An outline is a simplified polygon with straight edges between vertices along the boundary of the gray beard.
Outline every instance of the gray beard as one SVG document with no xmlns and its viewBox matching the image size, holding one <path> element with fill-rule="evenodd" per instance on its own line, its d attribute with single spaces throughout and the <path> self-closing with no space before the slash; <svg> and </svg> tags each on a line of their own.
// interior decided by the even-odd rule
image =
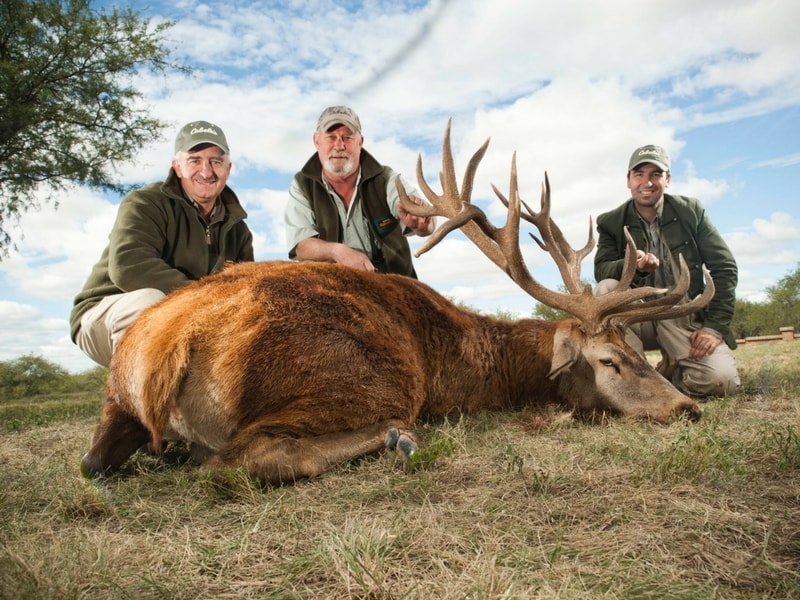
<svg viewBox="0 0 800 600">
<path fill-rule="evenodd" d="M 345 176 L 350 174 L 354 171 L 355 165 L 353 158 L 349 158 L 347 162 L 340 167 L 335 166 L 332 160 L 328 159 L 325 162 L 324 166 L 325 170 L 331 173 L 335 174 L 339 176 Z"/>
</svg>

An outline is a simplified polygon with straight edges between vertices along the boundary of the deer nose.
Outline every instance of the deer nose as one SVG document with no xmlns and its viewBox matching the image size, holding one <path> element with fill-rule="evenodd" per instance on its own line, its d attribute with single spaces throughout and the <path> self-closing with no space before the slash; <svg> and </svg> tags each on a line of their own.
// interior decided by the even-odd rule
<svg viewBox="0 0 800 600">
<path fill-rule="evenodd" d="M 703 412 L 698 405 L 693 401 L 689 401 L 676 407 L 675 413 L 686 418 L 693 423 L 699 421 Z"/>
</svg>

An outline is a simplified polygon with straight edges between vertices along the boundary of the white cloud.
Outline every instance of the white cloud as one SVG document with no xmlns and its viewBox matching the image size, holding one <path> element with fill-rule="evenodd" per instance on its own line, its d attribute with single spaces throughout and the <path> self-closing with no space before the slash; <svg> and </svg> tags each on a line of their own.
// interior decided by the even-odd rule
<svg viewBox="0 0 800 600">
<path fill-rule="evenodd" d="M 788 167 L 800 164 L 800 153 L 795 153 L 793 154 L 771 158 L 771 159 L 754 163 L 750 168 L 781 168 Z"/>
<path fill-rule="evenodd" d="M 729 233 L 725 238 L 741 266 L 753 268 L 758 265 L 785 265 L 790 267 L 800 261 L 800 220 L 787 213 L 779 212 L 771 214 L 769 219 L 756 218 L 748 229 Z"/>
<path fill-rule="evenodd" d="M 23 295 L 32 298 L 55 300 L 69 297 L 82 286 L 92 265 L 98 258 L 108 239 L 108 235 L 116 213 L 116 207 L 100 195 L 84 189 L 69 189 L 55 211 L 50 205 L 38 211 L 28 212 L 20 221 L 25 238 L 18 244 L 20 250 L 0 264 L 0 269 L 5 275 L 9 283 Z"/>
<path fill-rule="evenodd" d="M 34 354 L 74 372 L 86 371 L 96 365 L 77 350 L 69 339 L 66 319 L 45 317 L 37 307 L 25 304 L 0 300 L 0 313 L 3 325 L 0 329 L 0 361 L 11 361 L 25 354 Z"/>
<path fill-rule="evenodd" d="M 698 176 L 692 161 L 686 161 L 686 175 L 684 181 L 674 181 L 670 188 L 680 189 L 681 194 L 703 199 L 703 203 L 707 206 L 724 197 L 730 190 L 730 185 L 725 180 L 711 180 Z"/>
</svg>

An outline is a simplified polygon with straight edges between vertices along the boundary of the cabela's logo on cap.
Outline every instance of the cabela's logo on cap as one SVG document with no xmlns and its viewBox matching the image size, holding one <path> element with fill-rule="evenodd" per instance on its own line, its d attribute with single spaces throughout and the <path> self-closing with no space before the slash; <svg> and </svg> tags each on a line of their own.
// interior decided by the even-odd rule
<svg viewBox="0 0 800 600">
<path fill-rule="evenodd" d="M 346 106 L 332 106 L 325 109 L 320 116 L 318 120 L 317 127 L 317 131 L 327 131 L 334 125 L 343 124 L 354 133 L 361 133 L 361 125 L 360 120 L 356 113 L 350 108 Z"/>
<path fill-rule="evenodd" d="M 640 157 L 650 155 L 658 157 L 665 156 L 660 149 L 656 147 L 647 147 L 639 150 L 637 155 Z"/>
<path fill-rule="evenodd" d="M 670 158 L 666 151 L 661 147 L 656 145 L 647 145 L 639 148 L 634 151 L 629 162 L 629 171 L 637 166 L 645 162 L 654 164 L 658 167 L 665 171 L 670 171 Z"/>
<path fill-rule="evenodd" d="M 215 136 L 220 134 L 212 128 L 208 127 L 201 127 L 199 128 L 192 128 L 188 135 L 195 135 L 201 133 L 207 133 Z"/>
<path fill-rule="evenodd" d="M 217 146 L 227 154 L 229 150 L 227 141 L 223 132 L 219 127 L 207 121 L 195 121 L 187 124 L 183 127 L 176 138 L 175 149 L 176 153 L 185 152 L 202 144 L 212 144 Z"/>
</svg>

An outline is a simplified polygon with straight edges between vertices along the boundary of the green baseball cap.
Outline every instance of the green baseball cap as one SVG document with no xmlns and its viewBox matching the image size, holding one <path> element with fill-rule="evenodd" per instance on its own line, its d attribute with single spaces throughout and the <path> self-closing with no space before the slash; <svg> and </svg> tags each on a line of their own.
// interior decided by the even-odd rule
<svg viewBox="0 0 800 600">
<path fill-rule="evenodd" d="M 655 145 L 647 145 L 639 148 L 634 151 L 630 159 L 629 164 L 628 171 L 632 170 L 637 166 L 643 163 L 652 163 L 661 169 L 666 172 L 670 172 L 670 158 L 667 152 L 662 147 Z"/>
<path fill-rule="evenodd" d="M 181 129 L 177 136 L 175 143 L 175 153 L 186 152 L 202 144 L 211 144 L 219 147 L 225 154 L 229 154 L 229 149 L 228 144 L 222 129 L 215 125 L 206 121 L 195 121 L 187 124 Z"/>
</svg>

